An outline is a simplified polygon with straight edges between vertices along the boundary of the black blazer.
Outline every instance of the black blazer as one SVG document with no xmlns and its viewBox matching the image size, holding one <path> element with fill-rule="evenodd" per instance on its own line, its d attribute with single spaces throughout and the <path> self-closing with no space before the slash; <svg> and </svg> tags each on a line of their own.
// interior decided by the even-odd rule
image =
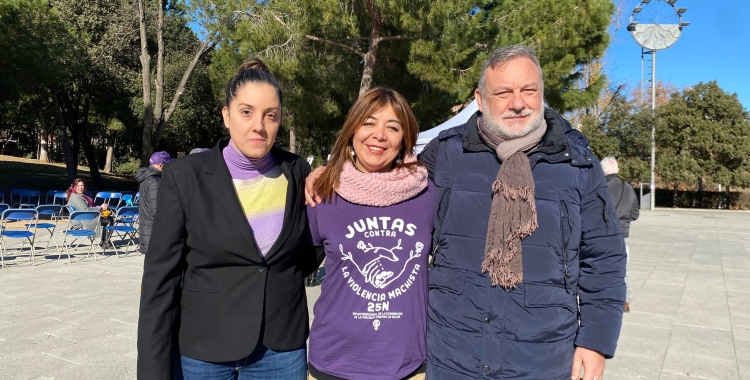
<svg viewBox="0 0 750 380">
<path fill-rule="evenodd" d="M 267 347 L 274 350 L 290 350 L 304 346 L 309 333 L 307 303 L 303 279 L 321 264 L 315 249 L 311 245 L 304 201 L 304 180 L 311 170 L 308 163 L 296 155 L 276 149 L 271 150 L 288 182 L 287 198 L 283 226 L 279 237 L 265 258 L 260 253 L 235 191 L 221 150 L 229 143 L 225 138 L 208 152 L 186 156 L 166 165 L 163 170 L 152 237 L 145 259 L 138 327 L 138 358 L 137 373 L 139 379 L 172 379 L 172 355 L 177 353 L 175 334 L 179 334 L 179 354 L 203 361 L 219 362 L 237 360 L 248 356 L 261 341 Z M 184 286 L 179 285 L 184 270 Z"/>
</svg>

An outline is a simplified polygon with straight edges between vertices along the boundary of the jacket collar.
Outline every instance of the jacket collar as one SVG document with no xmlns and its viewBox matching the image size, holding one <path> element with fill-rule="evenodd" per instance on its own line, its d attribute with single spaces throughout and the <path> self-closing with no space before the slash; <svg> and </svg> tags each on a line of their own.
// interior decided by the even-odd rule
<svg viewBox="0 0 750 380">
<path fill-rule="evenodd" d="M 559 162 L 564 161 L 570 158 L 568 137 L 567 139 L 566 133 L 572 129 L 567 121 L 560 115 L 548 108 L 545 108 L 544 117 L 547 124 L 547 130 L 542 138 L 540 145 L 529 155 L 530 160 L 533 168 L 536 162 L 540 159 L 544 159 L 549 162 Z M 473 152 L 489 152 L 495 155 L 495 151 L 484 143 L 480 136 L 478 131 L 477 122 L 480 113 L 478 110 L 469 120 L 466 124 L 463 135 L 463 148 L 468 151 Z"/>
<path fill-rule="evenodd" d="M 229 144 L 229 138 L 222 138 L 204 157 L 205 174 L 213 178 L 208 178 L 209 187 L 227 215 L 232 225 L 237 228 L 241 235 L 246 238 L 247 245 L 252 252 L 250 254 L 253 261 L 267 262 L 277 252 L 292 228 L 287 221 L 291 221 L 292 213 L 296 208 L 296 194 L 291 165 L 289 156 L 274 146 L 270 152 L 280 165 L 280 170 L 286 178 L 288 183 L 286 204 L 284 215 L 284 222 L 279 236 L 265 257 L 261 253 L 256 243 L 252 229 L 249 224 L 235 191 L 229 170 L 224 160 L 222 150 Z"/>
</svg>

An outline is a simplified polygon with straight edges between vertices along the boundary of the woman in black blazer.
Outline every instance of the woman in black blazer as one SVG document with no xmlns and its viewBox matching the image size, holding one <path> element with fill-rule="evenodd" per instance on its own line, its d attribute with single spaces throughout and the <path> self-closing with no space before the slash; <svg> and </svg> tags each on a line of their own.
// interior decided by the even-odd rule
<svg viewBox="0 0 750 380">
<path fill-rule="evenodd" d="M 321 262 L 310 242 L 302 184 L 310 169 L 307 162 L 295 155 L 273 147 L 281 119 L 282 96 L 279 84 L 258 59 L 245 63 L 227 86 L 223 117 L 232 138 L 222 140 L 210 151 L 184 157 L 165 166 L 163 170 L 152 237 L 145 259 L 138 329 L 138 379 L 205 378 L 263 379 L 306 379 L 306 341 L 308 334 L 308 312 L 303 279 Z"/>
</svg>

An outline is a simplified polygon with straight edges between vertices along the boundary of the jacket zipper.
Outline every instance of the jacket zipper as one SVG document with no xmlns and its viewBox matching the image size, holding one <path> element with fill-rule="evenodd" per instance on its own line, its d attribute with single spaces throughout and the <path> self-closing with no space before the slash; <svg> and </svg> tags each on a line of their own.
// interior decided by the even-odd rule
<svg viewBox="0 0 750 380">
<path fill-rule="evenodd" d="M 568 222 L 569 214 L 567 206 L 564 201 L 560 201 L 560 206 L 561 216 L 560 221 L 562 244 L 562 252 L 564 268 L 564 279 L 567 292 L 572 288 L 570 284 L 569 277 L 569 271 L 568 248 L 568 242 L 566 238 L 566 230 L 565 226 Z"/>
</svg>

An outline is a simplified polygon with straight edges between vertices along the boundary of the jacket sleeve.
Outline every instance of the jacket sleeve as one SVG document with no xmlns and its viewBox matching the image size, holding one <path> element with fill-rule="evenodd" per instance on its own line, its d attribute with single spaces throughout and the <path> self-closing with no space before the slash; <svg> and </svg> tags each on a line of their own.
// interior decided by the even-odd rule
<svg viewBox="0 0 750 380">
<path fill-rule="evenodd" d="M 439 142 L 440 144 L 439 138 L 435 137 L 425 147 L 418 157 L 425 165 L 428 171 L 428 175 L 430 179 L 434 181 L 433 174 L 434 176 L 434 169 L 437 162 L 437 157 Z"/>
<path fill-rule="evenodd" d="M 630 215 L 632 221 L 633 221 L 637 220 L 639 216 L 640 206 L 638 202 L 638 200 L 637 195 L 634 195 L 633 199 L 631 212 Z M 633 194 L 635 194 L 635 190 L 631 187 L 630 188 Z"/>
<path fill-rule="evenodd" d="M 163 174 L 164 188 L 161 194 L 153 228 L 156 233 L 152 234 L 148 253 L 145 257 L 139 317 L 137 345 L 138 349 L 137 374 L 138 379 L 172 379 L 172 354 L 176 352 L 177 330 L 175 326 L 178 320 L 181 295 L 180 281 L 185 265 L 187 231 L 186 226 L 186 216 L 180 199 L 179 188 L 173 173 L 167 165 Z"/>
<path fill-rule="evenodd" d="M 157 209 L 157 205 L 158 195 L 160 183 L 160 176 L 151 176 L 149 180 L 148 190 L 145 196 L 148 197 L 148 203 L 150 210 L 150 212 L 155 218 L 155 214 Z"/>
<path fill-rule="evenodd" d="M 581 208 L 581 241 L 579 249 L 579 288 L 580 324 L 574 345 L 598 351 L 608 358 L 613 358 L 620 332 L 626 291 L 624 280 L 626 265 L 625 243 L 620 233 L 619 220 L 614 203 L 609 193 L 604 175 L 598 161 L 594 160 L 593 168 L 589 170 L 587 185 Z"/>
</svg>

